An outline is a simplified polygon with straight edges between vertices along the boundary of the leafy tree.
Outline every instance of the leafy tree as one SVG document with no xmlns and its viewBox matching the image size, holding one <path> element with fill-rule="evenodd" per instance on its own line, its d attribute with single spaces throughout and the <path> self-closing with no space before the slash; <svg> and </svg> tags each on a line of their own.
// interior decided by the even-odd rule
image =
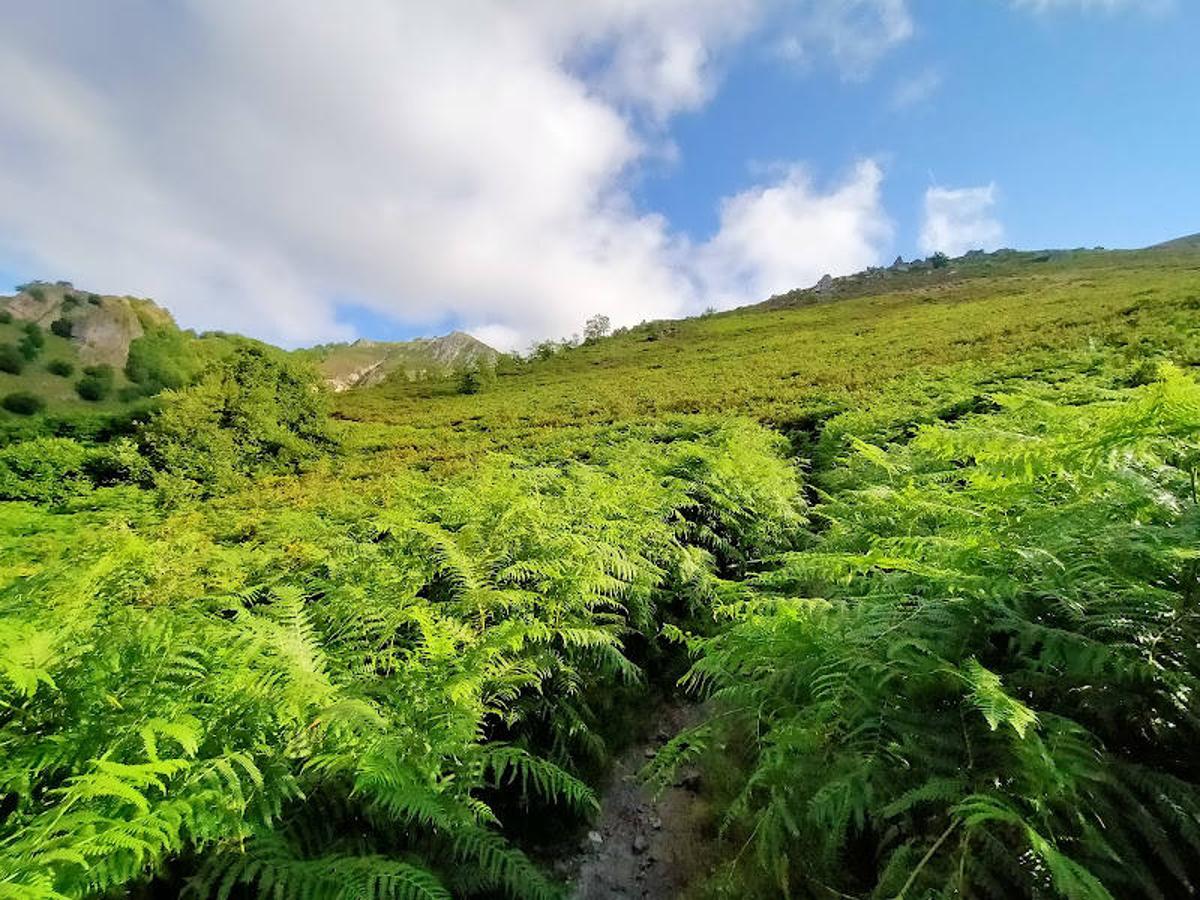
<svg viewBox="0 0 1200 900">
<path fill-rule="evenodd" d="M 36 395 L 26 391 L 18 391 L 6 395 L 2 402 L 3 408 L 12 413 L 24 416 L 29 416 L 41 412 L 45 407 L 45 401 Z"/>
<path fill-rule="evenodd" d="M 194 381 L 203 369 L 207 361 L 194 337 L 172 328 L 155 328 L 131 342 L 125 368 L 125 372 L 130 381 L 141 386 L 145 394 L 155 394 L 165 389 L 177 390 Z"/>
<path fill-rule="evenodd" d="M 149 460 L 175 489 L 209 495 L 233 487 L 242 476 L 261 470 L 295 470 L 300 463 L 334 446 L 328 422 L 324 386 L 314 369 L 277 350 L 245 340 L 227 357 L 211 365 L 194 386 L 164 393 L 161 412 L 142 430 L 141 442 Z"/>
<path fill-rule="evenodd" d="M 598 340 L 609 334 L 611 327 L 611 320 L 607 315 L 601 314 L 597 314 L 588 319 L 585 324 L 584 333 L 584 341 L 590 343 Z"/>
<path fill-rule="evenodd" d="M 472 363 L 463 367 L 458 375 L 457 387 L 458 393 L 467 395 L 476 394 L 481 390 L 483 382 L 479 366 L 477 363 Z"/>
<path fill-rule="evenodd" d="M 70 319 L 64 317 L 60 317 L 52 322 L 50 326 L 50 330 L 53 334 L 63 338 L 70 338 L 72 334 L 72 323 Z"/>
</svg>

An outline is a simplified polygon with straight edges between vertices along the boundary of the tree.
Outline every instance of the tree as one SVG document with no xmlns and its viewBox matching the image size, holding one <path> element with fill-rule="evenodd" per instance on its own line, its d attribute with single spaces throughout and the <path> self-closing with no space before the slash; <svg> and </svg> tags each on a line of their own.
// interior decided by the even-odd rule
<svg viewBox="0 0 1200 900">
<path fill-rule="evenodd" d="M 929 259 L 932 266 L 935 269 L 945 268 L 949 263 L 949 258 L 944 252 L 938 251 L 933 254 Z"/>
<path fill-rule="evenodd" d="M 64 338 L 70 338 L 72 334 L 72 324 L 70 319 L 62 317 L 53 321 L 50 326 L 51 332 L 55 335 Z"/>
<path fill-rule="evenodd" d="M 302 460 L 312 457 L 335 444 L 329 431 L 323 382 L 310 366 L 266 345 L 247 340 L 240 342 L 230 354 L 210 366 L 194 385 L 182 390 L 165 392 L 162 411 L 143 428 L 139 439 L 144 453 L 161 476 L 160 484 L 178 492 L 211 495 L 235 486 L 241 477 L 259 471 L 295 471 Z"/>
<path fill-rule="evenodd" d="M 464 367 L 459 373 L 457 391 L 461 394 L 470 395 L 478 393 L 482 386 L 482 379 L 478 364 L 473 363 Z"/>
<path fill-rule="evenodd" d="M 601 314 L 597 314 L 586 320 L 584 331 L 584 339 L 586 343 L 592 343 L 607 335 L 611 329 L 611 324 L 610 319 L 607 315 Z"/>
</svg>

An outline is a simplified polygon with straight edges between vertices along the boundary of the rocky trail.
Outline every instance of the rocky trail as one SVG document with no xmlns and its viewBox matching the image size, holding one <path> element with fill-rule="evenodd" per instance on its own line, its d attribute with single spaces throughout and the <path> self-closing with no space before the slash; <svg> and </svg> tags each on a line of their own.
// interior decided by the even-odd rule
<svg viewBox="0 0 1200 900">
<path fill-rule="evenodd" d="M 713 862 L 708 826 L 708 808 L 700 793 L 699 772 L 687 768 L 656 798 L 652 787 L 639 783 L 637 774 L 669 738 L 699 719 L 698 707 L 665 703 L 652 716 L 650 737 L 629 747 L 617 760 L 601 795 L 601 812 L 592 830 L 587 833 L 577 856 L 560 862 L 560 872 L 573 880 L 573 900 L 606 900 L 610 898 L 646 898 L 650 900 L 685 897 L 701 885 Z"/>
</svg>

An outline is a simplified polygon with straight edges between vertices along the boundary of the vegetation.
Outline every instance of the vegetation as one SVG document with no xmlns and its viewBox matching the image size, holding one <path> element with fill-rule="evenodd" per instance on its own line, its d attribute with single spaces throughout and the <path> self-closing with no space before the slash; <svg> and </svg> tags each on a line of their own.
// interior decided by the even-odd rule
<svg viewBox="0 0 1200 900">
<path fill-rule="evenodd" d="M 25 324 L 22 337 L 18 346 L 19 351 L 26 360 L 33 360 L 40 354 L 45 344 L 45 337 L 41 328 L 36 323 L 30 322 Z"/>
<path fill-rule="evenodd" d="M 148 408 L 102 428 L 64 417 L 0 446 L 0 897 L 553 897 L 560 888 L 542 865 L 548 838 L 586 827 L 605 760 L 653 686 L 708 698 L 704 721 L 667 743 L 645 774 L 663 780 L 682 763 L 701 765 L 724 856 L 702 890 L 725 897 L 1175 897 L 1193 894 L 1200 874 L 1200 774 L 1196 764 L 1200 413 L 1197 256 L 1184 252 L 982 256 L 837 286 L 830 300 L 783 296 L 760 308 L 643 325 L 498 366 L 484 391 L 462 393 L 460 378 L 395 379 L 330 397 L 306 359 L 234 337 L 199 345 L 154 336 L 130 356 L 130 381 L 165 386 Z"/>
<path fill-rule="evenodd" d="M 51 374 L 61 377 L 70 377 L 74 372 L 74 365 L 69 361 L 60 359 L 56 359 L 47 363 L 46 368 Z"/>
<path fill-rule="evenodd" d="M 18 376 L 22 371 L 25 365 L 25 356 L 18 347 L 12 344 L 0 344 L 0 372 L 10 373 Z"/>
<path fill-rule="evenodd" d="M 81 399 L 94 402 L 106 399 L 113 391 L 115 375 L 113 368 L 105 364 L 84 367 L 83 376 L 76 384 L 76 390 Z"/>
<path fill-rule="evenodd" d="M 2 403 L 4 409 L 15 414 L 25 416 L 33 415 L 44 410 L 45 402 L 35 395 L 27 392 L 15 392 L 5 396 Z"/>
</svg>

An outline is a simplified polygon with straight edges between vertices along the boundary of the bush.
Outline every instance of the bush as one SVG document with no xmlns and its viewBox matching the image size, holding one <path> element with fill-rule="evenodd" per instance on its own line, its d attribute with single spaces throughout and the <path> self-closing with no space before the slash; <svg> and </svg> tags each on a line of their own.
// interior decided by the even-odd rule
<svg viewBox="0 0 1200 900">
<path fill-rule="evenodd" d="M 205 364 L 195 339 L 177 330 L 162 329 L 149 332 L 131 342 L 124 372 L 129 380 L 142 387 L 141 395 L 151 395 L 166 389 L 179 389 L 195 381 Z"/>
<path fill-rule="evenodd" d="M 18 345 L 21 353 L 26 360 L 33 360 L 38 356 L 44 346 L 45 340 L 43 330 L 35 323 L 31 322 L 24 325 L 24 335 Z"/>
<path fill-rule="evenodd" d="M 300 462 L 332 446 L 322 381 L 314 369 L 267 345 L 244 341 L 226 358 L 211 366 L 198 383 L 184 390 L 163 394 L 163 409 L 142 431 L 142 448 L 161 475 L 160 484 L 170 493 L 212 495 L 234 486 L 241 476 L 260 471 L 295 471 Z"/>
<path fill-rule="evenodd" d="M 62 438 L 41 438 L 12 444 L 0 450 L 0 500 L 59 501 L 73 493 L 77 493 L 85 484 L 84 466 L 88 456 L 87 449 L 75 441 Z"/>
<path fill-rule="evenodd" d="M 0 310 L 0 324 L 9 324 L 13 321 L 13 317 L 10 311 L 6 310 Z"/>
<path fill-rule="evenodd" d="M 50 331 L 55 335 L 64 338 L 70 338 L 72 334 L 72 322 L 64 316 L 53 321 L 50 326 Z"/>
<path fill-rule="evenodd" d="M 940 251 L 933 254 L 929 259 L 932 266 L 935 269 L 945 268 L 949 263 L 949 257 L 944 253 Z"/>
<path fill-rule="evenodd" d="M 15 345 L 7 344 L 0 344 L 0 371 L 16 375 L 20 374 L 24 368 L 25 358 L 22 352 Z"/>
<path fill-rule="evenodd" d="M 76 384 L 76 391 L 82 399 L 92 402 L 97 402 L 105 399 L 111 395 L 114 385 L 114 369 L 108 365 L 87 366 L 83 371 L 85 376 Z"/>
<path fill-rule="evenodd" d="M 94 306 L 100 306 L 102 302 L 102 298 L 100 295 L 93 293 L 89 293 L 87 297 L 88 303 Z"/>
<path fill-rule="evenodd" d="M 459 394 L 470 395 L 478 393 L 482 386 L 482 381 L 478 366 L 472 365 L 466 367 L 459 372 L 457 389 Z"/>
<path fill-rule="evenodd" d="M 46 366 L 47 371 L 57 376 L 64 377 L 70 377 L 74 371 L 74 367 L 71 362 L 64 360 L 52 360 Z"/>
<path fill-rule="evenodd" d="M 14 414 L 28 416 L 41 412 L 45 407 L 45 402 L 39 397 L 27 391 L 19 391 L 6 395 L 2 402 L 3 408 Z"/>
</svg>

